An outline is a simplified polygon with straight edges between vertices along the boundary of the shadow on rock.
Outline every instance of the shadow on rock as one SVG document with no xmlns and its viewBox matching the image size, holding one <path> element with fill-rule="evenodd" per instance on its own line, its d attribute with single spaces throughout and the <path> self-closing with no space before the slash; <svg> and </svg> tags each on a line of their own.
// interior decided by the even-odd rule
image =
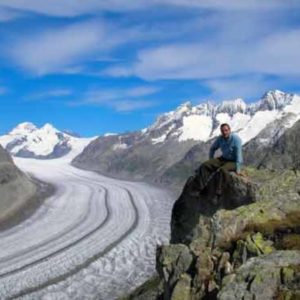
<svg viewBox="0 0 300 300">
<path fill-rule="evenodd" d="M 258 187 L 247 179 L 230 172 L 230 179 L 227 186 L 223 190 L 222 195 L 218 198 L 218 202 L 216 203 L 212 200 L 216 199 L 215 194 L 217 184 L 217 180 L 216 176 L 210 181 L 208 185 L 199 196 L 195 196 L 195 193 L 198 189 L 196 176 L 191 176 L 187 181 L 179 198 L 174 205 L 172 213 L 171 232 L 172 232 L 171 243 L 183 243 L 187 244 L 202 234 L 204 229 L 210 227 L 210 219 L 214 213 L 220 209 L 233 209 L 243 205 L 255 202 L 257 199 L 256 191 Z"/>
</svg>

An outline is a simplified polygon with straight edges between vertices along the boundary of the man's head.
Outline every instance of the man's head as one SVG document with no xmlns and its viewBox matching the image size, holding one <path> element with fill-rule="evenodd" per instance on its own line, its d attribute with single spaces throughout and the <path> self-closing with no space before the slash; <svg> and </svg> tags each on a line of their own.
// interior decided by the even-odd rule
<svg viewBox="0 0 300 300">
<path fill-rule="evenodd" d="M 228 138 L 229 137 L 231 132 L 231 129 L 229 125 L 230 124 L 224 123 L 222 124 L 221 124 L 220 128 L 222 135 L 224 138 Z"/>
</svg>

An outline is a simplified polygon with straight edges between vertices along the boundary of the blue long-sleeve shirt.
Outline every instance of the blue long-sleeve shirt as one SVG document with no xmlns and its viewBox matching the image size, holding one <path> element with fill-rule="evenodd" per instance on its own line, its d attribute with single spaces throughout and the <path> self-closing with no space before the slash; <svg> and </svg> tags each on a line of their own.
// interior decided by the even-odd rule
<svg viewBox="0 0 300 300">
<path fill-rule="evenodd" d="M 211 146 L 209 153 L 209 158 L 213 158 L 216 150 L 220 148 L 222 152 L 222 156 L 226 159 L 231 160 L 236 162 L 236 171 L 240 171 L 241 170 L 241 166 L 243 162 L 242 149 L 242 142 L 239 136 L 235 133 L 231 133 L 229 137 L 226 139 L 221 135 L 217 138 Z"/>
</svg>

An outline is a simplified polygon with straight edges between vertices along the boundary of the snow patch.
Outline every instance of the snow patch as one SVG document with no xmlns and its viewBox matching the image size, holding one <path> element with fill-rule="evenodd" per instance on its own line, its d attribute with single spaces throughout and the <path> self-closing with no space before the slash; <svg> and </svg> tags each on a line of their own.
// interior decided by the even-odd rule
<svg viewBox="0 0 300 300">
<path fill-rule="evenodd" d="M 207 139 L 208 141 L 212 128 L 212 121 L 210 117 L 209 116 L 199 115 L 191 115 L 183 118 L 183 125 L 181 129 L 182 132 L 179 138 L 179 141 L 185 141 L 189 139 L 206 141 Z"/>
<path fill-rule="evenodd" d="M 167 134 L 165 134 L 157 138 L 152 138 L 152 144 L 156 144 L 164 142 L 167 136 Z"/>
<path fill-rule="evenodd" d="M 119 150 L 117 149 L 122 150 L 129 148 L 127 147 L 129 146 L 125 143 L 118 143 L 113 145 L 113 150 Z"/>
<path fill-rule="evenodd" d="M 264 128 L 271 122 L 275 120 L 278 113 L 276 110 L 272 111 L 266 111 L 268 110 L 264 111 L 258 111 L 251 119 L 246 125 L 239 133 L 239 135 L 242 140 L 243 144 L 247 142 L 253 138 Z"/>
</svg>

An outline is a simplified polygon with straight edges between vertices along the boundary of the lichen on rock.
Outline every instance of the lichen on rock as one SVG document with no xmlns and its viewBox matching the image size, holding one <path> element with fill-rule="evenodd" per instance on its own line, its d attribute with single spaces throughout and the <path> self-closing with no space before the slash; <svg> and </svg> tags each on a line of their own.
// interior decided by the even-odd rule
<svg viewBox="0 0 300 300">
<path fill-rule="evenodd" d="M 291 170 L 281 171 L 259 170 L 252 168 L 247 168 L 248 179 L 231 173 L 231 179 L 218 203 L 212 202 L 216 182 L 212 180 L 205 192 L 197 197 L 193 191 L 197 188 L 195 177 L 190 177 L 173 208 L 171 226 L 171 244 L 158 247 L 157 252 L 157 268 L 160 280 L 159 288 L 154 298 L 143 297 L 147 300 L 179 300 L 217 299 L 221 300 L 244 299 L 268 300 L 275 299 L 286 300 L 300 298 L 300 177 L 298 173 Z"/>
</svg>

